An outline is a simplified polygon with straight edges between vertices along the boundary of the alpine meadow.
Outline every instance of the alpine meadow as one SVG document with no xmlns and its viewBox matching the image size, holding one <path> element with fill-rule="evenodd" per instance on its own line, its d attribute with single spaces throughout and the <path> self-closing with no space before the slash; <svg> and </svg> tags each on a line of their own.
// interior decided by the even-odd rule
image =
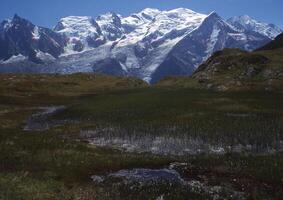
<svg viewBox="0 0 283 200">
<path fill-rule="evenodd" d="M 165 2 L 160 0 L 150 3 L 145 0 L 139 0 L 134 4 L 127 0 L 102 2 L 86 0 L 79 3 L 73 0 L 57 2 L 52 0 L 48 3 L 32 1 L 22 3 L 2 2 L 0 26 L 0 200 L 187 200 L 281 200 L 283 195 L 283 35 L 282 24 L 276 24 L 281 16 L 277 12 L 277 7 L 283 6 L 282 2 L 258 0 L 258 10 L 250 10 L 251 2 L 240 0 L 236 5 L 234 1 L 225 2 L 220 0 L 212 5 L 210 0 Z M 248 11 L 258 17 L 251 17 L 242 11 Z M 46 27 L 31 21 L 49 23 Z M 13 17 L 1 19 L 2 14 Z M 109 10 L 101 15 L 100 10 Z M 46 10 L 39 12 L 43 5 Z"/>
</svg>

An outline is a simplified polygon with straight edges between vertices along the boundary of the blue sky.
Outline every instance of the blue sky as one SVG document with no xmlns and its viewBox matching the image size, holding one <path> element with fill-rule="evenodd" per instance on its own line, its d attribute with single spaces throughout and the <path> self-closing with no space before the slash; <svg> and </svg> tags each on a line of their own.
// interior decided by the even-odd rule
<svg viewBox="0 0 283 200">
<path fill-rule="evenodd" d="M 113 11 L 121 14 L 125 16 L 129 15 L 131 13 L 139 11 L 146 7 L 158 8 L 163 10 L 181 7 L 185 7 L 201 13 L 210 13 L 211 11 L 215 11 L 224 18 L 227 18 L 231 16 L 247 14 L 262 21 L 273 23 L 283 28 L 283 14 L 282 10 L 283 6 L 283 0 L 0 0 L 0 20 L 12 17 L 15 13 L 30 20 L 35 24 L 48 27 L 53 27 L 61 17 L 72 15 L 86 15 L 95 17 L 108 11 Z"/>
</svg>

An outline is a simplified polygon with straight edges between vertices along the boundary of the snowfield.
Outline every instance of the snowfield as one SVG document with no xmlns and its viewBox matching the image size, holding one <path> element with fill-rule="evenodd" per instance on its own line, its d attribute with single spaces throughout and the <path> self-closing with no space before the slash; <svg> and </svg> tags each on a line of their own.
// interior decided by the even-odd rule
<svg viewBox="0 0 283 200">
<path fill-rule="evenodd" d="M 226 48 L 239 48 L 250 51 L 255 49 L 263 45 L 276 37 L 282 30 L 272 24 L 260 22 L 248 16 L 233 17 L 226 21 L 215 13 L 205 14 L 198 13 L 186 8 L 179 8 L 171 10 L 161 10 L 150 8 L 146 8 L 140 12 L 124 17 L 118 14 L 111 12 L 101 15 L 94 19 L 88 16 L 70 16 L 62 18 L 54 28 L 51 37 L 46 40 L 59 49 L 63 48 L 63 53 L 57 51 L 53 54 L 61 54 L 53 59 L 49 52 L 46 52 L 46 46 L 42 49 L 34 49 L 36 53 L 36 57 L 43 62 L 36 63 L 40 72 L 53 73 L 96 72 L 113 75 L 134 76 L 151 83 L 156 82 L 166 76 L 171 75 L 189 75 L 204 61 L 214 52 Z M 13 68 L 13 66 L 21 66 L 22 59 L 29 56 L 19 52 L 0 64 L 7 71 L 16 72 L 17 68 Z M 0 27 L 0 32 L 8 34 L 9 30 L 15 26 L 17 27 L 17 20 L 5 20 Z M 46 36 L 39 27 L 35 26 L 31 33 L 32 40 L 38 40 L 42 39 L 42 35 Z M 53 37 L 56 33 L 67 39 L 59 43 Z M 0 54 L 0 60 L 5 59 Z"/>
</svg>

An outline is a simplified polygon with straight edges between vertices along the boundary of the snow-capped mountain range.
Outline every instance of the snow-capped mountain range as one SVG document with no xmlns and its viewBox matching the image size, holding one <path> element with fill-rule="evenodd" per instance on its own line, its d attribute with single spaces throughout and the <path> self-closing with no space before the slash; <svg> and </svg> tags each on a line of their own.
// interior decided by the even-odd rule
<svg viewBox="0 0 283 200">
<path fill-rule="evenodd" d="M 277 27 L 273 24 L 263 23 L 265 22 L 260 22 L 252 18 L 247 15 L 242 15 L 244 16 L 239 16 L 233 17 L 227 20 L 228 24 L 229 23 L 240 30 L 245 31 L 252 31 L 260 33 L 272 39 L 273 39 L 281 33 L 283 31 L 278 27 Z"/>
<path fill-rule="evenodd" d="M 265 44 L 274 38 L 283 31 L 274 25 L 260 22 L 247 16 L 233 17 L 226 21 L 214 12 L 208 15 L 195 12 L 185 8 L 181 8 L 165 11 L 148 8 L 126 17 L 113 13 L 107 13 L 96 18 L 81 16 L 71 16 L 62 18 L 52 30 L 34 25 L 30 22 L 15 15 L 13 19 L 3 21 L 0 25 L 0 72 L 19 72 L 54 73 L 96 72 L 122 76 L 135 76 L 153 84 L 167 75 L 189 75 L 214 52 L 226 48 L 240 48 L 246 50 L 253 50 Z"/>
</svg>

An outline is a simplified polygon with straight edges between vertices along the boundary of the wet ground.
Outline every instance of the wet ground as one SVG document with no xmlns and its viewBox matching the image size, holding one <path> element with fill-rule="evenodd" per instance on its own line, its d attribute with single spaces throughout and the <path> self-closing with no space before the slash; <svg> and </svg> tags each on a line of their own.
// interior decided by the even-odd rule
<svg viewBox="0 0 283 200">
<path fill-rule="evenodd" d="M 126 188 L 130 192 L 139 194 L 142 190 L 149 187 L 156 192 L 155 193 L 152 199 L 163 199 L 172 198 L 172 192 L 176 191 L 177 192 L 183 195 L 178 198 L 185 199 L 192 195 L 202 199 L 212 199 L 216 200 L 221 199 L 247 199 L 247 195 L 243 191 L 235 189 L 231 185 L 221 184 L 210 184 L 194 179 L 192 179 L 187 176 L 182 175 L 179 171 L 183 170 L 188 166 L 184 163 L 172 163 L 168 168 L 158 169 L 150 169 L 140 168 L 128 170 L 122 170 L 104 175 L 94 175 L 91 177 L 94 183 L 98 185 L 102 185 L 105 187 L 111 185 L 111 187 L 122 187 Z M 167 193 L 160 188 L 164 188 L 168 189 Z"/>
<path fill-rule="evenodd" d="M 253 177 L 227 172 L 211 171 L 197 168 L 193 168 L 187 163 L 173 163 L 160 169 L 140 168 L 125 169 L 117 171 L 112 171 L 106 174 L 93 174 L 90 178 L 94 184 L 100 187 L 109 189 L 109 192 L 119 190 L 126 194 L 143 196 L 144 191 L 149 191 L 149 197 L 152 199 L 171 199 L 175 197 L 171 195 L 175 193 L 179 195 L 177 199 L 186 199 L 190 196 L 194 199 L 248 199 L 252 197 L 249 195 L 259 188 L 265 190 L 271 190 L 276 192 L 277 188 L 281 191 L 282 187 L 278 187 L 265 183 L 257 182 Z M 194 138 L 183 135 L 177 135 L 163 134 L 159 135 L 132 133 L 117 134 L 114 128 L 105 128 L 107 129 L 85 130 L 80 132 L 81 139 L 86 140 L 92 145 L 110 148 L 132 153 L 148 153 L 166 156 L 184 156 L 210 154 L 222 156 L 228 153 L 272 154 L 283 150 L 283 142 L 279 141 L 277 147 L 267 147 L 261 151 L 258 151 L 258 147 L 253 145 L 245 145 L 239 144 L 232 146 L 225 144 L 221 144 L 209 143 L 199 138 Z M 41 111 L 33 115 L 28 119 L 24 131 L 43 131 L 48 129 L 57 124 L 62 124 L 62 122 L 55 122 L 49 119 L 50 117 L 66 110 L 65 106 L 39 107 Z"/>
<path fill-rule="evenodd" d="M 128 134 L 125 130 L 125 134 L 116 134 L 114 130 L 108 129 L 110 130 L 81 131 L 81 137 L 87 139 L 89 143 L 97 146 L 115 148 L 129 152 L 144 153 L 151 153 L 159 155 L 187 155 L 210 154 L 222 155 L 228 153 L 238 153 L 261 154 L 271 154 L 279 152 L 283 152 L 283 141 L 277 141 L 274 146 L 260 146 L 256 144 L 241 144 L 241 143 L 230 145 L 230 144 L 210 142 L 204 140 L 200 138 L 193 138 L 187 135 L 183 134 L 162 134 L 158 135 L 138 133 L 134 133 Z"/>
<path fill-rule="evenodd" d="M 47 119 L 51 116 L 64 111 L 66 107 L 64 106 L 52 106 L 48 107 L 40 107 L 37 109 L 41 110 L 41 111 L 34 114 L 28 119 L 24 128 L 24 131 L 41 131 L 49 129 L 50 126 L 54 125 Z"/>
</svg>

